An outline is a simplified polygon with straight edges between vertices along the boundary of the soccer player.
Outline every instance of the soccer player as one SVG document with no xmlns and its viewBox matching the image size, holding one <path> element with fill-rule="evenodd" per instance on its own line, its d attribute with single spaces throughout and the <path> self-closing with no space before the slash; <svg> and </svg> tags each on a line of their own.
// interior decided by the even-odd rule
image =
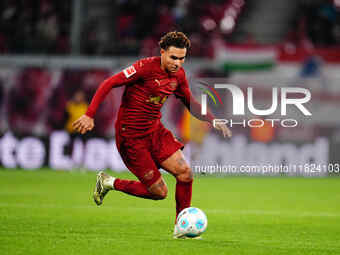
<svg viewBox="0 0 340 255">
<path fill-rule="evenodd" d="M 168 32 L 159 42 L 161 56 L 142 59 L 137 61 L 129 67 L 102 82 L 96 92 L 85 115 L 81 116 L 73 125 L 74 129 L 82 134 L 93 129 L 94 125 L 94 116 L 98 107 L 112 88 L 125 85 L 125 90 L 115 126 L 116 130 L 116 144 L 121 157 L 128 168 L 140 181 L 124 180 L 110 176 L 103 172 L 99 172 L 93 197 L 96 204 L 101 205 L 106 194 L 111 190 L 116 190 L 141 198 L 157 200 L 166 198 L 168 191 L 167 186 L 159 171 L 162 168 L 172 174 L 176 179 L 176 219 L 179 212 L 191 205 L 193 174 L 191 169 L 182 154 L 183 144 L 176 140 L 170 131 L 166 129 L 160 121 L 161 115 L 161 107 L 169 96 L 173 94 L 183 102 L 193 115 L 202 120 L 212 122 L 214 116 L 210 113 L 204 116 L 200 114 L 200 104 L 193 98 L 182 66 L 191 43 L 183 32 Z M 221 124 L 214 127 L 223 133 L 224 137 L 231 137 L 231 132 L 226 125 Z M 175 230 L 174 237 L 178 235 Z"/>
</svg>

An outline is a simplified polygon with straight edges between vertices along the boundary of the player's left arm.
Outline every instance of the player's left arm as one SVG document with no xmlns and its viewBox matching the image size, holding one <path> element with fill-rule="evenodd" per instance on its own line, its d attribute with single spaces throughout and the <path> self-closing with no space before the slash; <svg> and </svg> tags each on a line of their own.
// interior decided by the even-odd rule
<svg viewBox="0 0 340 255">
<path fill-rule="evenodd" d="M 184 73 L 184 76 L 180 83 L 178 88 L 175 93 L 176 97 L 180 98 L 182 102 L 190 112 L 190 113 L 198 119 L 205 121 L 207 121 L 212 124 L 215 129 L 221 131 L 224 137 L 229 137 L 229 139 L 232 135 L 232 134 L 231 130 L 225 124 L 215 123 L 214 125 L 213 121 L 215 118 L 213 114 L 209 111 L 208 110 L 206 115 L 202 115 L 201 112 L 201 105 L 195 98 L 190 91 L 188 82 Z"/>
</svg>

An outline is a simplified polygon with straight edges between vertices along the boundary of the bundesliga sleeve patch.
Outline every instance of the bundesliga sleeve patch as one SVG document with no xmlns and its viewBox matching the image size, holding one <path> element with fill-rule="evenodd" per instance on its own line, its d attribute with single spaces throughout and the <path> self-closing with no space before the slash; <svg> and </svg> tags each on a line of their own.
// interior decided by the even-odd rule
<svg viewBox="0 0 340 255">
<path fill-rule="evenodd" d="M 128 78 L 135 74 L 136 72 L 136 70 L 134 66 L 132 66 L 134 65 L 130 66 L 123 70 L 123 72 L 126 78 Z"/>
</svg>

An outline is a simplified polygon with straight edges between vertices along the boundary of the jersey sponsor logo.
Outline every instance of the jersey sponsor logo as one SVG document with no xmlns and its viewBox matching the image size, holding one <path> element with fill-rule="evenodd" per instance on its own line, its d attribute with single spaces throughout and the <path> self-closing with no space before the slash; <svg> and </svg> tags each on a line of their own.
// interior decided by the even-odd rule
<svg viewBox="0 0 340 255">
<path fill-rule="evenodd" d="M 151 103 L 158 105 L 158 104 L 162 104 L 167 100 L 168 96 L 160 97 L 162 96 L 149 96 L 149 99 L 145 101 Z"/>
<path fill-rule="evenodd" d="M 123 70 L 123 72 L 126 78 L 128 78 L 135 74 L 136 72 L 136 70 L 134 66 L 132 66 L 134 65 L 130 66 Z"/>
</svg>

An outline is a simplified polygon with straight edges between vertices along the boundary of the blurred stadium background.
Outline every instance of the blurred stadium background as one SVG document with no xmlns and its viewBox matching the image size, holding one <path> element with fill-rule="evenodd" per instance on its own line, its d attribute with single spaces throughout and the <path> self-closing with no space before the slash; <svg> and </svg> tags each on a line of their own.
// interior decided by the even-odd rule
<svg viewBox="0 0 340 255">
<path fill-rule="evenodd" d="M 179 0 L 175 1 L 105 0 L 1 0 L 0 5 L 0 247 L 6 254 L 93 254 L 99 250 L 112 253 L 112 242 L 117 241 L 122 250 L 112 254 L 122 254 L 135 245 L 135 254 L 150 254 L 144 245 L 151 241 L 157 254 L 201 254 L 328 254 L 339 254 L 339 205 L 340 117 L 340 0 Z M 333 176 L 325 178 L 250 178 L 246 177 L 216 178 L 210 175 L 198 175 L 194 188 L 193 204 L 206 211 L 210 222 L 206 243 L 180 245 L 165 241 L 172 235 L 173 193 L 167 201 L 157 204 L 124 196 L 113 198 L 109 196 L 101 212 L 105 222 L 97 223 L 98 212 L 91 200 L 94 173 L 80 170 L 112 169 L 118 176 L 131 178 L 125 167 L 116 150 L 114 140 L 114 124 L 123 88 L 112 90 L 95 117 L 96 129 L 85 136 L 74 135 L 69 124 L 84 112 L 100 82 L 140 58 L 159 54 L 158 39 L 169 30 L 184 31 L 193 42 L 185 66 L 194 92 L 197 81 L 232 83 L 242 88 L 253 87 L 257 106 L 267 106 L 271 103 L 272 87 L 303 87 L 312 91 L 312 101 L 307 105 L 313 116 L 306 118 L 291 110 L 286 118 L 298 119 L 299 125 L 294 128 L 270 127 L 266 125 L 262 128 L 232 128 L 234 136 L 231 140 L 224 141 L 204 124 L 191 119 L 181 104 L 174 98 L 169 98 L 163 111 L 163 121 L 186 145 L 186 155 L 198 164 L 211 163 L 240 165 L 283 164 L 294 164 L 303 166 L 307 163 L 323 164 L 327 171 L 304 168 L 275 175 L 320 176 Z M 226 111 L 231 107 L 231 95 L 223 95 L 224 109 L 211 107 L 215 113 Z M 174 181 L 166 176 L 169 187 L 173 190 Z M 281 118 L 279 112 L 270 118 Z M 125 228 L 116 222 L 125 221 Z M 247 118 L 256 118 L 247 112 Z M 51 169 L 73 171 L 51 171 Z"/>
<path fill-rule="evenodd" d="M 0 127 L 1 137 L 0 164 L 6 168 L 38 168 L 46 166 L 57 169 L 69 169 L 82 167 L 95 170 L 108 167 L 117 171 L 126 170 L 113 146 L 114 129 L 113 125 L 123 89 L 116 89 L 109 95 L 96 117 L 96 130 L 83 139 L 71 133 L 70 123 L 85 110 L 98 85 L 102 80 L 142 57 L 158 55 L 158 40 L 167 30 L 180 30 L 188 34 L 192 42 L 192 48 L 185 66 L 191 81 L 207 78 L 234 84 L 244 88 L 254 86 L 257 105 L 271 103 L 271 89 L 275 86 L 294 86 L 309 88 L 312 92 L 312 102 L 309 106 L 313 116 L 306 120 L 292 111 L 289 115 L 300 120 L 297 128 L 233 128 L 236 143 L 246 145 L 266 155 L 265 150 L 277 151 L 277 162 L 294 163 L 318 162 L 324 164 L 339 162 L 338 150 L 340 138 L 338 103 L 340 96 L 339 80 L 340 46 L 340 30 L 339 1 L 313 0 L 290 1 L 242 0 L 192 1 L 148 1 L 143 4 L 139 1 L 76 0 L 72 1 L 1 1 L 0 40 Z M 188 132 L 198 128 L 190 120 L 186 111 L 173 99 L 169 99 L 162 120 L 185 142 L 205 146 L 207 151 L 214 151 L 216 144 L 210 132 L 206 137 L 206 127 L 198 126 L 199 132 Z M 242 163 L 258 157 L 254 150 L 243 150 L 245 155 L 240 157 L 236 163 Z M 224 107 L 230 108 L 232 101 L 228 98 Z M 211 142 L 204 143 L 210 137 Z M 233 153 L 239 154 L 242 149 Z"/>
</svg>

